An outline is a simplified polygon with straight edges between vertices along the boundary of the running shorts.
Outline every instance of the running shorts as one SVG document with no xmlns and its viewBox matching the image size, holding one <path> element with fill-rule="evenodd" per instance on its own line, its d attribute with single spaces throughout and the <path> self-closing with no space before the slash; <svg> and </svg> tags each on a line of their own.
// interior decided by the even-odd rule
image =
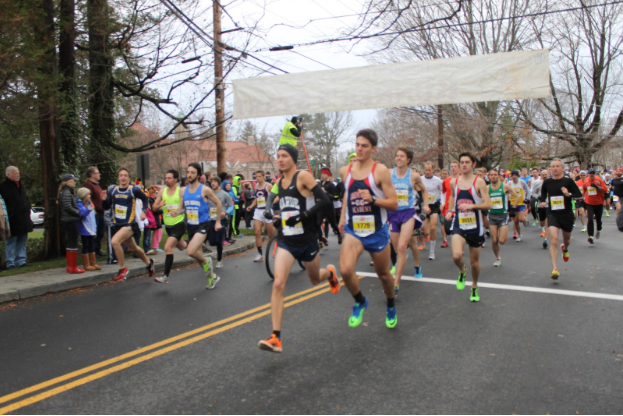
<svg viewBox="0 0 623 416">
<path fill-rule="evenodd" d="M 440 214 L 440 206 L 439 202 L 436 202 L 436 203 L 428 205 L 431 211 L 429 215 L 438 214 Z"/>
<path fill-rule="evenodd" d="M 550 211 L 547 215 L 548 227 L 556 227 L 566 232 L 572 232 L 575 220 L 575 216 L 573 214 L 569 215 L 560 215 L 552 214 Z"/>
<path fill-rule="evenodd" d="M 538 212 L 539 221 L 545 221 L 547 218 L 547 208 L 538 208 L 537 212 Z"/>
<path fill-rule="evenodd" d="M 503 214 L 495 214 L 489 213 L 487 217 L 490 226 L 498 226 L 496 227 L 508 226 L 509 218 L 508 214 L 507 213 Z"/>
<path fill-rule="evenodd" d="M 131 227 L 132 231 L 133 231 L 133 235 L 138 235 L 140 238 L 141 232 L 137 223 L 133 222 L 130 224 L 113 224 L 112 229 L 113 227 L 113 234 L 115 234 L 120 230 L 126 227 Z"/>
<path fill-rule="evenodd" d="M 516 209 L 517 212 L 521 212 L 526 211 L 526 205 L 518 205 Z"/>
<path fill-rule="evenodd" d="M 470 247 L 477 248 L 482 247 L 482 246 L 485 242 L 485 237 L 484 235 L 480 236 L 468 235 L 463 233 L 463 231 L 459 229 L 456 229 L 452 231 L 452 235 L 458 235 L 462 237 L 466 241 L 469 246 Z"/>
<path fill-rule="evenodd" d="M 300 245 L 292 245 L 285 242 L 279 239 L 277 244 L 279 248 L 288 251 L 296 260 L 304 262 L 312 262 L 316 257 L 319 251 L 319 247 L 318 242 L 315 238 L 309 240 L 306 244 Z"/>
<path fill-rule="evenodd" d="M 350 229 L 348 225 L 345 225 L 345 232 L 355 237 L 363 244 L 364 250 L 370 253 L 375 253 L 382 252 L 387 246 L 389 242 L 390 236 L 388 229 L 388 225 L 386 223 L 381 229 L 377 231 L 373 234 L 365 237 L 360 237 L 356 235 L 352 229 Z"/>
<path fill-rule="evenodd" d="M 221 224 L 222 228 L 217 232 L 215 229 L 216 220 L 209 221 L 209 231 L 210 229 L 209 238 L 209 244 L 212 246 L 216 246 L 222 243 L 225 238 L 225 231 L 228 227 L 228 223 L 226 219 L 221 219 Z"/>
<path fill-rule="evenodd" d="M 253 216 L 253 220 L 260 221 L 264 223 L 271 224 L 273 223 L 273 219 L 269 220 L 264 217 L 264 215 L 265 209 L 255 208 L 254 214 Z"/>
<path fill-rule="evenodd" d="M 193 239 L 194 235 L 198 233 L 204 235 L 204 241 L 208 234 L 209 226 L 209 222 L 205 222 L 197 225 L 187 225 L 188 238 L 190 242 Z"/>
<path fill-rule="evenodd" d="M 388 217 L 389 229 L 391 233 L 400 233 L 401 227 L 402 225 L 413 218 L 416 213 L 415 208 L 411 208 L 402 210 L 394 211 L 388 211 L 387 215 Z"/>
<path fill-rule="evenodd" d="M 184 234 L 186 233 L 186 223 L 183 221 L 179 223 L 172 226 L 165 226 L 166 231 L 168 236 L 177 239 L 178 241 L 182 239 Z"/>
</svg>

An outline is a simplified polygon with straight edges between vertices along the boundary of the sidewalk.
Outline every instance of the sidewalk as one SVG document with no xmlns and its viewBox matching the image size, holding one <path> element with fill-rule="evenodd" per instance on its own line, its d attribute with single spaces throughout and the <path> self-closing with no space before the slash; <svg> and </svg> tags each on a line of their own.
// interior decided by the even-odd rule
<svg viewBox="0 0 623 416">
<path fill-rule="evenodd" d="M 118 271 L 118 265 L 114 264 L 110 265 L 103 263 L 98 263 L 103 269 L 99 271 L 85 272 L 81 274 L 67 274 L 64 268 L 59 268 L 4 277 L 0 277 L 0 303 L 29 298 L 38 296 L 53 292 L 58 292 L 93 285 L 110 281 L 115 277 Z M 236 239 L 233 245 L 223 247 L 223 257 L 244 252 L 255 247 L 255 237 L 249 236 Z M 126 258 L 125 263 L 129 270 L 128 278 L 146 273 L 145 265 L 140 259 Z M 174 253 L 175 258 L 174 267 L 184 266 L 196 263 L 195 259 L 176 249 Z M 155 260 L 156 277 L 164 268 L 165 253 L 161 253 L 149 257 Z M 215 257 L 216 249 L 210 246 L 213 251 L 210 256 Z"/>
</svg>

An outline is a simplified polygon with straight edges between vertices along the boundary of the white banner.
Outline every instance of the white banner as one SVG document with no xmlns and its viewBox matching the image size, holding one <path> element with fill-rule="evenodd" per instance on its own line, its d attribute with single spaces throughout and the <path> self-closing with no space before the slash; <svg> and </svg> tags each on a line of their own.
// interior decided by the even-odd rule
<svg viewBox="0 0 623 416">
<path fill-rule="evenodd" d="M 241 119 L 285 115 L 369 109 L 523 99 L 545 98 L 549 96 L 549 50 L 515 52 L 362 67 L 260 77 L 234 80 L 234 119 Z"/>
</svg>

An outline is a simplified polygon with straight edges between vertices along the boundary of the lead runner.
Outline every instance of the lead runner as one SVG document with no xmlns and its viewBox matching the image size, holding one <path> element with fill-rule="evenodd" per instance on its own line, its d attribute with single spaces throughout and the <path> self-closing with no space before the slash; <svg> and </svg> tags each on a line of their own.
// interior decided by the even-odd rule
<svg viewBox="0 0 623 416">
<path fill-rule="evenodd" d="M 374 263 L 375 270 L 382 284 L 387 300 L 386 324 L 387 328 L 394 328 L 398 322 L 394 301 L 394 279 L 390 272 L 391 263 L 387 219 L 387 210 L 397 211 L 398 203 L 390 172 L 387 167 L 372 160 L 372 154 L 376 152 L 378 140 L 377 135 L 372 129 L 359 130 L 356 136 L 356 150 L 357 158 L 351 165 L 340 168 L 340 177 L 344 178 L 345 192 L 339 226 L 340 232 L 345 236 L 340 250 L 340 272 L 346 286 L 356 301 L 349 322 L 349 327 L 357 327 L 362 323 L 364 310 L 369 306 L 368 300 L 362 295 L 358 279 L 355 273 L 356 263 L 363 251 L 368 251 Z"/>
</svg>

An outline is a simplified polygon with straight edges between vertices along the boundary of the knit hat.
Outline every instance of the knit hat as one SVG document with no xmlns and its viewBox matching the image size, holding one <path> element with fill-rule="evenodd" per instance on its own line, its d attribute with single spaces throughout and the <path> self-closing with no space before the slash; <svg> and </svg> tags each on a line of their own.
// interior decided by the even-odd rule
<svg viewBox="0 0 623 416">
<path fill-rule="evenodd" d="M 80 200 L 84 199 L 87 195 L 91 194 L 91 192 L 88 188 L 82 187 L 83 188 L 79 188 L 77 192 L 77 195 Z"/>
<path fill-rule="evenodd" d="M 283 144 L 279 146 L 278 151 L 283 150 L 287 152 L 292 158 L 295 164 L 298 160 L 298 150 L 293 146 L 289 144 Z"/>
</svg>

